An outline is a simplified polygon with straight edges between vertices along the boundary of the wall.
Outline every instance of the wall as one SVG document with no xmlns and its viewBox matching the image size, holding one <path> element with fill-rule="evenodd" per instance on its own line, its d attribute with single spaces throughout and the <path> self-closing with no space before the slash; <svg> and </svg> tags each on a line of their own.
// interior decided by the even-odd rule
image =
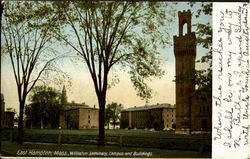
<svg viewBox="0 0 250 159">
<path fill-rule="evenodd" d="M 212 129 L 212 100 L 204 100 L 201 98 L 199 98 L 199 94 L 192 98 L 192 110 L 191 114 L 192 118 L 192 123 L 191 130 L 194 131 L 211 131 Z M 206 120 L 206 126 L 205 128 L 203 124 L 202 126 L 202 120 Z"/>
<path fill-rule="evenodd" d="M 85 108 L 81 108 L 80 110 L 79 108 L 79 129 L 89 129 L 94 128 L 94 129 L 99 127 L 99 111 L 100 110 L 91 108 L 89 109 Z"/>
<path fill-rule="evenodd" d="M 174 128 L 173 125 L 174 124 L 176 124 L 176 113 L 174 108 L 164 108 L 162 113 L 162 117 L 164 122 L 164 129 L 167 130 Z"/>
<path fill-rule="evenodd" d="M 73 109 L 71 110 L 66 110 L 65 114 L 66 128 L 69 129 L 79 129 L 79 109 Z"/>
</svg>

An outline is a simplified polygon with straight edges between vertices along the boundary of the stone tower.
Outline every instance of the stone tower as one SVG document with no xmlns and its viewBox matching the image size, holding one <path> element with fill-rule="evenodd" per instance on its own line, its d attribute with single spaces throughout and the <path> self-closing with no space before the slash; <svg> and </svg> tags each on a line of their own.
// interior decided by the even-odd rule
<svg viewBox="0 0 250 159">
<path fill-rule="evenodd" d="M 174 36 L 174 51 L 176 62 L 175 60 L 176 66 L 176 76 L 177 78 L 181 76 L 182 75 L 186 75 L 191 73 L 195 68 L 196 46 L 196 41 L 195 32 L 191 32 L 191 13 L 189 9 L 188 11 L 186 11 L 178 12 L 179 22 L 179 36 Z M 190 102 L 190 98 L 192 94 L 193 94 L 195 90 L 195 86 L 193 82 L 189 81 L 177 81 L 176 84 L 176 132 L 181 131 L 189 130 L 190 128 L 190 122 L 191 113 L 190 109 L 191 107 Z M 184 36 L 183 34 L 183 28 L 184 24 L 187 24 L 187 32 Z"/>
<path fill-rule="evenodd" d="M 61 103 L 67 103 L 67 97 L 65 85 L 64 84 L 62 91 L 62 96 Z"/>
</svg>

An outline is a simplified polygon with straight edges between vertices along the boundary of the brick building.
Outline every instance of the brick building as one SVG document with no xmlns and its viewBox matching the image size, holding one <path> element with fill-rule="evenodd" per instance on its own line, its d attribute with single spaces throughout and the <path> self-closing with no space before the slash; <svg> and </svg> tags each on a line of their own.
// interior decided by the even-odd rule
<svg viewBox="0 0 250 159">
<path fill-rule="evenodd" d="M 195 90 L 195 86 L 194 81 L 190 80 L 188 81 L 176 82 L 176 133 L 186 132 L 191 129 L 191 131 L 197 131 L 204 130 L 211 131 L 212 122 L 211 118 L 212 104 L 211 100 L 203 99 L 200 92 Z M 184 76 L 187 75 L 191 77 L 194 72 L 195 68 L 196 48 L 196 39 L 195 32 L 191 32 L 191 13 L 189 9 L 188 11 L 178 12 L 179 22 L 179 36 L 174 36 L 174 52 L 176 60 L 176 77 Z M 184 24 L 187 24 L 187 33 L 183 36 L 183 28 Z"/>
<path fill-rule="evenodd" d="M 173 105 L 167 104 L 162 104 L 152 105 L 136 107 L 129 108 L 122 110 L 121 115 L 121 128 L 132 128 L 143 129 L 148 128 L 148 129 L 152 128 L 159 129 L 163 129 L 167 130 L 175 128 L 175 106 Z"/>
<path fill-rule="evenodd" d="M 9 111 L 5 111 L 4 114 L 3 127 L 6 128 L 13 128 L 15 120 L 14 122 L 14 120 L 15 112 Z"/>
<path fill-rule="evenodd" d="M 15 113 L 13 109 L 11 108 L 8 109 L 8 107 L 6 112 L 5 110 L 5 106 L 4 97 L 2 93 L 1 94 L 1 127 L 4 128 L 13 128 L 15 120 L 14 117 L 15 117 Z"/>
<path fill-rule="evenodd" d="M 95 106 L 93 107 L 91 107 L 83 103 L 81 104 L 72 102 L 70 103 L 67 102 L 66 90 L 64 86 L 63 88 L 62 95 L 63 95 L 62 102 L 62 110 L 60 114 L 59 121 L 59 127 L 61 127 L 63 129 L 97 129 L 99 126 L 99 109 L 95 108 Z"/>
</svg>

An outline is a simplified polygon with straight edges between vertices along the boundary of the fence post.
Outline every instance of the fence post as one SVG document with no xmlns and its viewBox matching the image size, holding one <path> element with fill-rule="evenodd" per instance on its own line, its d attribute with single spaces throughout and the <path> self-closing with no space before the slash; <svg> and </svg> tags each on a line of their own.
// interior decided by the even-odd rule
<svg viewBox="0 0 250 159">
<path fill-rule="evenodd" d="M 122 140 L 123 136 L 121 135 L 119 135 L 119 143 L 121 148 L 123 145 L 123 141 Z"/>
<path fill-rule="evenodd" d="M 10 130 L 10 141 L 12 144 L 13 140 L 13 132 L 11 128 Z"/>
<path fill-rule="evenodd" d="M 199 153 L 202 154 L 204 150 L 204 141 L 203 134 L 201 134 L 200 141 Z"/>
<path fill-rule="evenodd" d="M 62 142 L 62 139 L 61 141 L 62 137 L 62 133 L 63 132 L 59 131 L 58 136 L 58 145 L 60 146 Z"/>
</svg>

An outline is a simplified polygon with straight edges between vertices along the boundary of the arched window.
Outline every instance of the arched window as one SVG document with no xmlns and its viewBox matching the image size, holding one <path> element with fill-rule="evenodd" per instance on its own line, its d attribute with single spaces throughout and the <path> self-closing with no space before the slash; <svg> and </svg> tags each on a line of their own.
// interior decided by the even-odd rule
<svg viewBox="0 0 250 159">
<path fill-rule="evenodd" d="M 183 26 L 183 37 L 186 33 L 187 35 L 188 30 L 187 25 L 187 23 L 184 23 Z"/>
</svg>

